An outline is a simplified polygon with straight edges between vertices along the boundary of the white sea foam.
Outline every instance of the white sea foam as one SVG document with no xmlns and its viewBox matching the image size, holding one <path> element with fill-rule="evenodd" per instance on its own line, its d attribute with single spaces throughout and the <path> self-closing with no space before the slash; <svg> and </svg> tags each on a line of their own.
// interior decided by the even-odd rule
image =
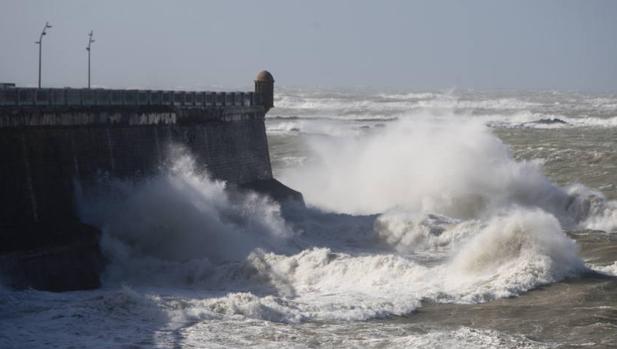
<svg viewBox="0 0 617 349">
<path fill-rule="evenodd" d="M 217 263 L 244 258 L 256 247 L 266 247 L 272 249 L 283 248 L 285 242 L 292 234 L 279 213 L 280 207 L 265 197 L 252 194 L 232 200 L 226 191 L 224 182 L 210 180 L 207 174 L 196 172 L 192 157 L 180 149 L 172 148 L 173 163 L 159 175 L 137 183 L 115 180 L 105 187 L 106 192 L 90 197 L 80 198 L 80 208 L 82 219 L 86 222 L 101 227 L 104 233 L 102 241 L 103 252 L 110 260 L 106 275 L 110 281 L 136 280 L 152 283 L 159 279 L 163 282 L 169 278 L 176 280 L 193 280 L 210 271 L 210 263 Z"/>
<path fill-rule="evenodd" d="M 521 336 L 511 335 L 498 331 L 465 327 L 457 327 L 452 329 L 418 328 L 399 323 L 394 324 L 364 325 L 352 322 L 346 322 L 340 325 L 334 324 L 321 324 L 317 326 L 306 324 L 293 326 L 274 324 L 264 327 L 259 321 L 226 321 L 220 326 L 212 326 L 208 324 L 198 324 L 192 328 L 191 336 L 183 342 L 188 345 L 199 347 L 200 343 L 214 343 L 213 348 L 242 347 L 247 341 L 253 343 L 256 348 L 313 348 L 317 347 L 334 348 L 416 348 L 424 349 L 447 348 L 475 349 L 502 348 L 550 348 L 550 346 L 530 340 Z M 222 338 L 228 339 L 221 343 L 212 340 Z"/>
<path fill-rule="evenodd" d="M 351 93 L 325 94 L 306 92 L 283 92 L 277 97 L 276 106 L 270 116 L 296 116 L 308 119 L 320 119 L 327 118 L 348 121 L 367 119 L 381 119 L 386 122 L 396 119 L 412 119 L 428 114 L 438 118 L 444 115 L 453 115 L 459 119 L 477 119 L 492 127 L 521 128 L 564 128 L 581 127 L 612 128 L 617 127 L 617 99 L 610 97 L 589 98 L 576 95 L 560 94 L 521 94 L 517 97 L 500 95 L 451 91 L 426 93 L 391 94 L 383 93 Z M 293 130 L 303 130 L 301 125 Z M 577 111 L 576 117 L 571 113 Z"/>
<path fill-rule="evenodd" d="M 468 110 L 483 109 L 506 110 L 524 110 L 539 105 L 538 103 L 530 102 L 514 98 L 478 99 L 462 99 L 456 96 L 448 94 L 444 94 L 434 99 L 421 101 L 418 104 L 418 106 L 426 109 L 459 109 Z"/>
<path fill-rule="evenodd" d="M 451 250 L 453 243 L 466 239 L 479 229 L 479 222 L 474 220 L 468 221 L 463 221 L 444 216 L 433 214 L 422 214 L 399 210 L 393 210 L 379 216 L 375 223 L 375 229 L 379 238 L 401 254 L 420 254 L 424 252 L 429 256 L 438 256 L 440 252 L 446 253 Z"/>
<path fill-rule="evenodd" d="M 335 137 L 341 136 L 356 135 L 362 134 L 362 129 L 357 126 L 359 125 L 350 125 L 340 121 L 341 120 L 303 119 L 304 120 L 282 121 L 269 121 L 267 127 L 267 132 L 270 134 L 297 134 L 301 133 L 319 135 L 325 135 Z"/>
<path fill-rule="evenodd" d="M 455 256 L 448 278 L 448 286 L 464 294 L 463 299 L 474 300 L 479 297 L 499 298 L 519 294 L 540 284 L 552 283 L 586 270 L 579 256 L 577 244 L 564 234 L 559 223 L 553 216 L 541 211 L 516 210 L 502 217 L 493 218 L 480 233 L 473 237 L 469 243 Z"/>
<path fill-rule="evenodd" d="M 245 287 L 253 292 L 231 293 L 221 298 L 208 298 L 191 306 L 206 309 L 208 314 L 215 313 L 227 316 L 237 315 L 273 321 L 294 322 L 310 320 L 361 320 L 378 317 L 408 314 L 418 307 L 424 298 L 439 302 L 481 302 L 507 296 L 517 295 L 539 285 L 557 281 L 568 276 L 573 276 L 585 269 L 577 255 L 576 244 L 564 235 L 557 221 L 550 215 L 537 211 L 516 210 L 469 230 L 468 239 L 457 239 L 453 234 L 446 244 L 450 244 L 447 255 L 425 255 L 422 259 L 412 255 L 401 255 L 389 253 L 337 252 L 329 248 L 311 248 L 292 255 L 283 255 L 256 249 L 239 268 L 242 272 L 225 272 L 231 279 L 217 278 L 220 286 L 237 281 L 239 275 L 246 280 Z M 263 283 L 274 289 L 265 296 L 256 296 L 264 290 Z"/>
<path fill-rule="evenodd" d="M 487 125 L 492 127 L 515 128 L 528 128 L 549 129 L 564 128 L 581 127 L 612 128 L 617 127 L 617 117 L 571 117 L 567 116 L 526 111 L 521 111 L 513 114 L 503 115 L 505 114 L 491 114 L 483 116 L 477 116 L 476 118 L 483 120 Z"/>
<path fill-rule="evenodd" d="M 250 254 L 234 263 L 207 263 L 207 273 L 192 273 L 189 281 L 171 275 L 179 274 L 184 275 L 193 270 L 191 263 L 178 264 L 173 268 L 156 257 L 142 255 L 131 260 L 132 266 L 122 262 L 109 271 L 129 283 L 165 285 L 157 275 L 165 274 L 167 285 L 196 287 L 205 290 L 219 290 L 203 298 L 185 298 L 165 312 L 172 318 L 191 318 L 195 320 L 228 319 L 238 317 L 292 323 L 316 320 L 328 321 L 359 320 L 410 314 L 425 300 L 440 302 L 473 303 L 520 294 L 539 285 L 557 281 L 585 270 L 576 254 L 576 245 L 563 234 L 557 220 L 544 212 L 515 209 L 487 222 L 461 222 L 439 219 L 426 223 L 431 235 L 440 235 L 441 241 L 435 245 L 429 236 L 426 244 L 404 245 L 395 253 L 373 248 L 340 250 L 341 246 L 334 242 L 332 248 L 324 247 L 300 249 L 297 253 L 283 254 L 256 247 Z M 389 235 L 405 234 L 400 227 L 389 233 L 392 224 L 384 223 L 399 217 L 386 215 L 379 218 L 377 239 L 392 244 Z M 327 244 L 322 235 L 305 231 L 299 243 L 313 241 Z M 149 283 L 142 277 L 143 273 L 150 276 Z M 118 268 L 130 268 L 132 273 L 127 273 Z M 437 232 L 446 224 L 447 231 Z M 200 265 L 200 258 L 192 261 Z M 112 253 L 111 258 L 119 258 Z"/>
<path fill-rule="evenodd" d="M 328 140 L 318 139 L 310 143 L 316 162 L 297 169 L 290 169 L 283 174 L 284 180 L 304 193 L 309 203 L 332 210 L 354 213 L 374 213 L 383 212 L 398 206 L 411 211 L 435 212 L 457 217 L 474 217 L 485 209 L 517 203 L 524 204 L 537 204 L 563 194 L 543 176 L 540 165 L 535 162 L 517 162 L 513 160 L 507 147 L 485 127 L 480 122 L 457 122 L 447 121 L 436 123 L 428 118 L 413 121 L 401 121 L 388 124 L 385 129 L 367 136 Z"/>
<path fill-rule="evenodd" d="M 529 289 L 575 275 L 585 269 L 576 254 L 576 245 L 563 234 L 557 221 L 549 215 L 538 211 L 517 210 L 486 222 L 470 233 L 470 239 L 451 241 L 451 257 L 437 259 L 432 263 L 409 256 L 387 253 L 364 253 L 336 252 L 328 248 L 311 248 L 292 255 L 284 255 L 257 249 L 250 254 L 244 262 L 234 267 L 219 266 L 216 284 L 219 290 L 231 290 L 240 282 L 246 291 L 228 291 L 219 296 L 175 297 L 165 298 L 165 313 L 177 321 L 246 318 L 289 323 L 295 323 L 316 320 L 334 321 L 341 320 L 359 320 L 408 314 L 421 305 L 422 300 L 441 302 L 473 303 L 520 294 Z"/>
<path fill-rule="evenodd" d="M 398 203 L 399 209 L 383 206 L 385 213 L 378 216 L 358 216 L 329 214 L 297 207 L 286 214 L 286 222 L 278 205 L 254 194 L 232 198 L 225 190 L 225 185 L 197 172 L 189 155 L 176 149 L 171 167 L 159 175 L 139 183 L 112 182 L 107 196 L 97 196 L 93 202 L 82 198 L 82 218 L 104 228 L 103 250 L 110 262 L 105 274 L 105 286 L 123 285 L 182 287 L 203 291 L 202 296 L 167 300 L 163 312 L 173 319 L 189 318 L 197 320 L 244 318 L 291 323 L 314 321 L 360 320 L 410 314 L 425 301 L 469 303 L 516 295 L 538 286 L 573 276 L 585 268 L 577 257 L 575 244 L 564 235 L 557 219 L 540 209 L 523 207 L 531 202 L 548 199 L 545 193 L 560 192 L 544 179 L 536 165 L 515 163 L 509 156 L 506 148 L 480 125 L 467 125 L 458 129 L 463 135 L 475 135 L 465 141 L 448 133 L 436 138 L 446 141 L 447 147 L 441 149 L 443 159 L 436 166 L 451 165 L 449 175 L 441 178 L 426 172 L 426 182 L 443 180 L 433 187 L 438 190 L 466 171 L 484 170 L 484 178 L 461 180 L 446 193 L 449 197 L 429 198 L 429 190 L 415 208 L 408 201 Z M 504 188 L 513 192 L 542 188 L 540 195 L 501 193 Z M 431 139 L 427 134 L 423 141 L 425 154 L 430 153 Z M 446 155 L 449 146 L 458 148 L 458 159 Z M 497 183 L 485 183 L 490 176 L 502 176 Z M 453 161 L 469 161 L 479 157 L 479 162 L 458 165 Z M 415 193 L 409 191 L 399 198 L 411 199 Z M 446 126 L 439 125 L 432 129 L 442 133 Z M 396 196 L 382 199 L 395 204 Z M 353 203 L 352 197 L 341 204 Z M 489 157 L 480 158 L 476 152 Z"/>
<path fill-rule="evenodd" d="M 109 348 L 139 347 L 152 348 L 195 347 L 221 348 L 250 346 L 260 348 L 291 347 L 308 348 L 318 346 L 326 346 L 379 348 L 383 347 L 404 348 L 411 346 L 421 348 L 449 347 L 468 348 L 545 348 L 542 344 L 523 337 L 490 330 L 459 327 L 451 329 L 437 328 L 419 328 L 401 323 L 382 323 L 378 325 L 360 322 L 324 323 L 315 324 L 308 322 L 291 325 L 285 322 L 270 322 L 254 318 L 268 318 L 254 296 L 244 294 L 230 295 L 236 302 L 236 309 L 229 312 L 195 293 L 166 294 L 169 290 L 159 289 L 140 290 L 124 287 L 119 289 L 63 294 L 52 294 L 30 291 L 14 295 L 15 299 L 10 308 L 0 306 L 0 345 L 4 348 L 19 348 L 25 345 L 29 348 L 68 347 Z M 269 301 L 264 297 L 261 301 L 274 309 L 274 301 Z M 242 311 L 260 316 L 247 317 L 236 314 Z M 272 310 L 271 316 L 277 317 Z"/>
<path fill-rule="evenodd" d="M 586 272 L 588 268 L 616 276 L 615 265 L 586 267 L 578 256 L 577 244 L 563 233 L 564 228 L 615 230 L 617 206 L 599 193 L 578 184 L 560 188 L 544 176 L 541 161 L 514 161 L 509 149 L 485 125 L 492 120 L 528 125 L 546 116 L 524 110 L 537 107 L 533 101 L 503 99 L 467 105 L 460 101 L 436 102 L 434 110 L 455 102 L 456 108 L 487 108 L 514 110 L 515 118 L 507 122 L 508 114 L 480 115 L 442 111 L 437 114 L 416 109 L 421 101 L 443 98 L 439 94 L 378 96 L 392 102 L 381 115 L 399 114 L 406 116 L 372 132 L 350 132 L 337 130 L 345 121 L 278 120 L 269 124 L 269 132 L 306 132 L 335 137 L 311 137 L 312 152 L 301 168 L 288 170 L 283 176 L 286 183 L 302 191 L 313 208 L 284 208 L 260 195 L 229 195 L 224 184 L 197 170 L 189 154 L 173 149 L 170 164 L 157 175 L 137 183 L 112 180 L 103 195 L 80 197 L 81 218 L 104 229 L 103 250 L 109 261 L 102 290 L 58 295 L 32 291 L 18 292 L 0 290 L 0 346 L 28 343 L 29 347 L 63 346 L 94 347 L 208 345 L 213 347 L 272 346 L 443 347 L 542 347 L 536 342 L 495 331 L 463 328 L 401 332 L 401 323 L 362 321 L 368 319 L 410 316 L 425 303 L 476 303 L 520 295 L 528 290 Z M 304 109 L 309 119 L 313 109 L 343 111 L 357 119 L 376 112 L 381 102 L 372 101 L 346 106 L 343 95 L 328 101 L 320 100 L 298 106 L 304 97 L 284 102 L 289 109 Z"/>
<path fill-rule="evenodd" d="M 617 233 L 617 201 L 606 201 L 602 199 L 597 204 L 592 207 L 591 212 L 585 220 L 581 223 L 581 227 L 589 229 L 598 230 L 609 232 Z"/>
<path fill-rule="evenodd" d="M 617 201 L 610 201 L 606 199 L 602 193 L 588 188 L 579 184 L 568 186 L 567 191 L 570 197 L 570 201 L 568 207 L 568 211 L 571 217 L 578 222 L 577 228 L 597 230 L 601 230 L 607 232 L 617 232 Z"/>
<path fill-rule="evenodd" d="M 434 213 L 461 219 L 490 216 L 495 212 L 513 205 L 539 208 L 555 215 L 566 228 L 583 227 L 612 230 L 615 226 L 615 203 L 607 201 L 602 194 L 577 184 L 562 189 L 544 177 L 541 161 L 515 161 L 508 148 L 479 121 L 454 121 L 450 119 L 436 120 L 428 116 L 413 121 L 403 120 L 387 124 L 384 128 L 362 136 L 352 136 L 335 138 L 308 138 L 312 154 L 300 167 L 287 169 L 281 174 L 284 181 L 303 192 L 309 204 L 330 210 L 349 213 L 381 213 L 397 208 L 404 211 Z"/>
<path fill-rule="evenodd" d="M 597 272 L 599 272 L 608 275 L 617 277 L 617 260 L 613 263 L 608 265 L 599 265 L 589 264 L 588 267 L 589 268 Z"/>
</svg>

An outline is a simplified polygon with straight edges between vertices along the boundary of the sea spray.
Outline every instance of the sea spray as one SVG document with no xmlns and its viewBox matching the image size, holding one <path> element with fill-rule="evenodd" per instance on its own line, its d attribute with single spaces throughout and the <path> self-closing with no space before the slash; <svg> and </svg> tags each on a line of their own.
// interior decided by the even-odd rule
<svg viewBox="0 0 617 349">
<path fill-rule="evenodd" d="M 244 259 L 254 248 L 263 247 L 273 250 L 285 249 L 285 242 L 293 234 L 280 215 L 280 207 L 268 198 L 251 193 L 232 199 L 225 190 L 226 183 L 209 179 L 207 173 L 196 172 L 193 158 L 183 150 L 174 148 L 170 150 L 173 160 L 158 175 L 135 182 L 113 180 L 105 186 L 106 191 L 90 197 L 79 198 L 81 216 L 84 221 L 99 227 L 103 230 L 102 249 L 110 262 L 106 274 L 106 281 L 156 283 L 159 277 L 163 283 L 168 277 L 175 281 L 198 282 L 210 271 L 212 263 L 217 264 Z"/>
<path fill-rule="evenodd" d="M 401 120 L 389 123 L 386 127 L 361 136 L 332 137 L 309 137 L 306 141 L 310 149 L 309 159 L 296 168 L 288 168 L 281 174 L 284 181 L 302 192 L 309 204 L 323 209 L 354 214 L 381 213 L 397 209 L 410 212 L 434 213 L 458 219 L 488 218 L 505 208 L 516 206 L 541 209 L 557 217 L 564 228 L 571 229 L 581 225 L 615 227 L 613 203 L 608 203 L 601 194 L 575 184 L 568 187 L 561 187 L 553 183 L 543 174 L 542 161 L 518 161 L 514 159 L 509 148 L 480 122 L 452 118 L 435 120 L 425 115 L 412 120 Z M 590 217 L 603 215 L 602 223 Z"/>
<path fill-rule="evenodd" d="M 305 133 L 332 132 L 339 134 L 358 124 L 371 125 L 370 121 L 388 122 L 399 119 L 409 119 L 413 120 L 429 115 L 432 119 L 449 118 L 454 115 L 457 120 L 475 120 L 492 127 L 501 128 L 566 129 L 571 128 L 613 128 L 617 126 L 617 103 L 614 96 L 599 98 L 586 98 L 582 95 L 562 93 L 546 93 L 520 94 L 516 96 L 498 93 L 480 93 L 468 91 L 455 90 L 413 93 L 373 93 L 366 91 L 340 91 L 336 93 L 323 93 L 318 91 L 285 89 L 276 100 L 276 108 L 268 114 L 268 130 L 277 130 L 277 119 L 288 123 L 288 130 Z M 319 128 L 323 120 L 338 120 L 338 128 Z"/>
<path fill-rule="evenodd" d="M 460 174 L 452 183 L 440 176 L 451 197 L 429 200 L 429 190 L 415 208 L 406 201 L 380 215 L 355 215 L 335 214 L 297 207 L 285 212 L 267 198 L 252 194 L 228 196 L 224 183 L 212 180 L 204 173 L 197 172 L 192 158 L 186 151 L 174 150 L 172 160 L 159 174 L 137 183 L 111 181 L 108 195 L 80 199 L 82 218 L 103 228 L 102 247 L 110 262 L 105 274 L 105 285 L 180 286 L 201 289 L 205 298 L 187 303 L 183 312 L 202 314 L 205 318 L 239 316 L 282 322 L 321 320 L 357 320 L 410 314 L 426 300 L 437 302 L 482 302 L 501 297 L 516 295 L 538 286 L 574 275 L 585 269 L 577 256 L 575 244 L 565 236 L 557 219 L 542 209 L 503 203 L 514 195 L 499 193 L 497 183 L 505 183 L 511 188 L 548 185 L 544 192 L 562 194 L 558 187 L 551 185 L 533 163 L 518 164 L 510 158 L 504 146 L 478 125 L 469 125 L 468 133 L 478 132 L 485 137 L 478 142 L 450 140 L 441 146 L 459 146 L 460 156 L 470 161 L 479 153 L 492 155 L 473 164 L 453 163 L 454 157 L 441 153 L 436 159 L 441 167 L 451 162 L 451 175 Z M 469 175 L 480 164 L 489 169 L 482 175 L 508 174 L 490 183 L 483 183 Z M 518 202 L 527 203 L 538 194 L 518 195 Z M 426 212 L 430 208 L 452 215 Z M 482 189 L 498 197 L 482 196 Z M 422 141 L 430 145 L 431 137 L 426 136 Z"/>
<path fill-rule="evenodd" d="M 243 274 L 254 283 L 246 283 L 249 292 L 231 293 L 219 298 L 210 298 L 199 305 L 213 311 L 229 315 L 233 314 L 270 320 L 292 322 L 314 320 L 357 320 L 410 314 L 425 301 L 455 303 L 476 303 L 517 295 L 539 286 L 575 276 L 587 270 L 578 256 L 576 244 L 563 233 L 557 220 L 550 215 L 538 210 L 515 209 L 483 223 L 467 226 L 469 237 L 460 240 L 453 234 L 448 255 L 422 255 L 389 253 L 335 252 L 328 248 L 313 248 L 291 255 L 283 255 L 258 249 L 249 255 L 241 267 L 252 272 Z M 258 296 L 265 289 L 259 284 L 272 286 L 271 292 Z"/>
<path fill-rule="evenodd" d="M 415 213 L 402 210 L 392 210 L 381 215 L 376 219 L 374 228 L 380 240 L 393 248 L 398 252 L 404 255 L 425 252 L 429 255 L 437 255 L 440 251 L 445 252 L 450 251 L 454 242 L 465 239 L 475 231 L 479 222 L 473 220 L 467 221 L 458 220 L 445 216 L 434 214 L 429 214 Z"/>
<path fill-rule="evenodd" d="M 474 301 L 506 297 L 519 294 L 540 285 L 555 282 L 570 276 L 575 276 L 587 270 L 578 254 L 578 247 L 575 242 L 566 236 L 557 220 L 551 215 L 537 209 L 529 210 L 516 208 L 490 219 L 483 228 L 468 241 L 452 259 L 446 279 L 446 289 L 462 293 L 462 299 Z"/>
<path fill-rule="evenodd" d="M 396 142 L 372 146 L 383 150 L 365 172 L 353 171 L 352 161 L 341 161 L 341 190 L 330 193 L 325 185 L 308 185 L 320 194 L 341 197 L 332 210 L 314 201 L 311 209 L 282 208 L 259 196 L 227 196 L 224 183 L 208 179 L 204 172 L 180 170 L 190 154 L 175 154 L 160 173 L 139 183 L 111 179 L 108 186 L 116 192 L 82 201 L 83 216 L 104 229 L 103 245 L 110 262 L 103 289 L 84 292 L 54 293 L 0 289 L 0 347 L 23 346 L 46 348 L 52 343 L 65 347 L 244 347 L 417 347 L 514 348 L 595 345 L 614 346 L 614 259 L 615 205 L 600 193 L 579 184 L 565 185 L 579 179 L 595 186 L 613 199 L 614 138 L 609 130 L 581 129 L 584 122 L 610 122 L 615 115 L 614 98 L 598 102 L 597 110 L 589 107 L 591 100 L 552 92 L 544 96 L 517 94 L 497 97 L 453 91 L 442 99 L 439 92 L 386 94 L 371 96 L 326 92 L 309 96 L 314 105 L 304 104 L 305 95 L 278 94 L 284 102 L 268 113 L 281 118 L 269 121 L 269 130 L 282 126 L 269 135 L 275 174 L 283 156 L 302 160 L 289 163 L 336 169 L 335 154 L 344 149 L 356 160 L 371 164 L 364 157 L 368 143 L 378 143 L 378 133 L 390 132 L 410 118 L 407 128 L 414 130 L 427 142 L 415 142 L 402 129 Z M 436 158 L 442 167 L 426 174 L 428 186 L 414 186 L 415 177 L 402 181 L 397 169 L 414 165 L 415 157 L 394 158 L 413 144 L 428 158 L 417 166 Z M 298 182 L 329 182 L 317 170 L 298 173 Z M 604 274 L 589 273 L 576 255 L 577 247 L 567 236 L 580 240 L 587 268 Z M 440 142 L 453 146 L 440 148 L 455 155 L 443 159 L 431 153 Z M 534 121 L 555 118 L 569 123 L 545 125 Z M 374 186 L 376 198 L 363 194 L 362 186 Z M 433 304 L 438 303 L 479 303 L 509 297 L 486 305 Z M 380 175 L 382 162 L 393 170 L 390 176 Z M 379 185 L 399 187 L 380 196 Z M 359 175 L 358 188 L 343 182 Z M 308 142 L 322 152 L 308 152 L 302 147 Z M 548 285 L 539 292 L 523 293 L 542 285 Z M 494 131 L 482 125 L 487 124 L 504 128 Z M 365 216 L 340 212 L 373 212 Z M 547 161 L 515 161 L 542 157 Z M 513 148 L 495 138 L 493 131 Z M 536 130 L 550 125 L 555 130 Z M 578 280 L 560 283 L 571 276 Z M 129 213 L 139 218 L 129 222 Z M 417 107 L 423 99 L 427 108 Z M 439 197 L 440 186 L 447 190 Z M 551 179 L 545 178 L 543 166 Z M 379 318 L 387 320 L 356 321 Z"/>
</svg>

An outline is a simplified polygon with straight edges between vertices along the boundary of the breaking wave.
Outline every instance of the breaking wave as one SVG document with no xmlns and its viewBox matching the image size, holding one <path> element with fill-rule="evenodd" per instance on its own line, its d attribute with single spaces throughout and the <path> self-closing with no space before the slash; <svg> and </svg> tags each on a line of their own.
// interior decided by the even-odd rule
<svg viewBox="0 0 617 349">
<path fill-rule="evenodd" d="M 84 221 L 101 228 L 103 232 L 102 247 L 110 262 L 105 275 L 107 282 L 144 282 L 148 284 L 170 284 L 174 282 L 189 283 L 199 280 L 201 275 L 211 272 L 213 264 L 244 259 L 254 248 L 282 249 L 292 233 L 280 215 L 280 207 L 267 198 L 253 194 L 232 196 L 227 192 L 225 182 L 211 180 L 207 174 L 196 171 L 193 158 L 180 148 L 172 148 L 170 156 L 174 160 L 159 175 L 137 182 L 114 180 L 104 186 L 104 191 L 80 198 L 80 215 Z"/>
<path fill-rule="evenodd" d="M 412 121 L 402 120 L 389 124 L 382 129 L 360 137 L 312 138 L 307 141 L 312 153 L 311 161 L 305 161 L 300 167 L 288 169 L 281 174 L 286 183 L 302 191 L 310 204 L 333 211 L 356 214 L 382 213 L 396 208 L 413 212 L 435 213 L 460 219 L 489 217 L 499 211 L 515 205 L 530 208 L 538 208 L 554 215 L 567 230 L 577 227 L 612 230 L 617 227 L 615 203 L 606 200 L 602 194 L 576 184 L 563 188 L 554 184 L 544 175 L 541 161 L 515 161 L 508 147 L 480 122 L 444 120 L 438 122 L 428 117 Z"/>
<path fill-rule="evenodd" d="M 189 153 L 174 151 L 171 164 L 158 175 L 136 184 L 113 180 L 106 195 L 81 199 L 82 218 L 104 229 L 103 250 L 110 262 L 104 277 L 105 286 L 169 287 L 189 289 L 198 294 L 183 300 L 182 317 L 175 306 L 168 310 L 176 318 L 218 319 L 249 318 L 288 323 L 312 321 L 362 320 L 412 314 L 423 302 L 476 303 L 520 294 L 541 285 L 580 275 L 588 270 L 578 256 L 578 247 L 563 231 L 562 226 L 586 225 L 596 207 L 610 207 L 599 198 L 596 205 L 587 199 L 597 194 L 574 188 L 569 191 L 554 185 L 543 176 L 539 163 L 513 161 L 508 150 L 486 127 L 478 124 L 407 124 L 403 122 L 390 125 L 382 135 L 362 140 L 344 139 L 348 143 L 322 144 L 321 162 L 288 178 L 316 208 L 282 206 L 258 195 L 232 193 L 221 183 L 196 170 Z"/>
<path fill-rule="evenodd" d="M 357 123 L 370 127 L 376 123 L 385 123 L 402 119 L 414 120 L 429 115 L 435 119 L 456 117 L 456 119 L 477 120 L 491 127 L 500 128 L 532 128 L 545 129 L 586 127 L 587 128 L 617 128 L 617 98 L 610 96 L 592 98 L 576 94 L 560 93 L 520 93 L 516 94 L 484 93 L 465 91 L 451 91 L 408 93 L 374 93 L 354 91 L 324 94 L 310 91 L 284 90 L 277 98 L 276 107 L 268 118 L 268 132 L 299 132 L 314 133 L 323 119 L 338 123 L 338 128 L 318 129 L 325 134 L 340 135 L 342 129 L 358 127 Z"/>
<path fill-rule="evenodd" d="M 593 271 L 616 276 L 616 263 L 599 266 L 582 262 L 577 244 L 564 231 L 586 229 L 617 233 L 617 203 L 582 185 L 559 186 L 545 177 L 541 161 L 515 161 L 508 146 L 492 133 L 491 127 L 566 127 L 614 125 L 614 98 L 593 100 L 602 113 L 576 118 L 564 113 L 579 102 L 571 96 L 557 96 L 559 106 L 523 97 L 493 97 L 474 102 L 449 92 L 372 95 L 367 101 L 355 103 L 358 96 L 342 94 L 282 96 L 272 113 L 290 114 L 268 119 L 268 132 L 279 135 L 309 133 L 301 159 L 281 173 L 284 182 L 303 193 L 309 207 L 282 205 L 258 194 L 237 192 L 197 168 L 191 155 L 182 149 L 170 147 L 169 162 L 155 175 L 136 182 L 116 179 L 103 181 L 100 191 L 87 188 L 78 199 L 81 219 L 102 229 L 102 248 L 107 261 L 102 290 L 61 294 L 29 291 L 17 292 L 0 289 L 0 313 L 4 319 L 0 345 L 38 339 L 40 333 L 47 333 L 40 341 L 92 347 L 115 347 L 155 342 L 157 346 L 200 345 L 207 343 L 228 347 L 247 345 L 293 346 L 299 337 L 310 348 L 314 335 L 333 346 L 388 347 L 539 347 L 540 343 L 490 330 L 442 327 L 414 332 L 397 332 L 402 322 L 377 322 L 383 332 L 372 332 L 375 323 L 362 320 L 411 316 L 426 303 L 479 303 L 520 295 L 535 288 Z M 295 159 L 294 149 L 285 149 L 276 160 Z M 67 333 L 80 332 L 78 345 Z"/>
</svg>

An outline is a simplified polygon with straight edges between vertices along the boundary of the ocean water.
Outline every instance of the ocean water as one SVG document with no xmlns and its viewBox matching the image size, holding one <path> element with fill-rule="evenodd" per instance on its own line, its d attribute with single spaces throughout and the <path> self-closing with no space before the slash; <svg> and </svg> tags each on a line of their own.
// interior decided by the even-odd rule
<svg viewBox="0 0 617 349">
<path fill-rule="evenodd" d="M 5 348 L 288 348 L 340 347 L 345 348 L 617 348 L 617 96 L 554 92 L 474 91 L 391 92 L 287 89 L 279 91 L 266 123 L 274 172 L 278 179 L 303 193 L 308 207 L 282 206 L 257 195 L 228 195 L 224 184 L 197 170 L 190 153 L 170 145 L 167 165 L 158 176 L 136 183 L 113 181 L 107 194 L 79 199 L 80 217 L 104 230 L 102 249 L 109 261 L 100 290 L 60 293 L 0 289 L 0 347 Z"/>
</svg>

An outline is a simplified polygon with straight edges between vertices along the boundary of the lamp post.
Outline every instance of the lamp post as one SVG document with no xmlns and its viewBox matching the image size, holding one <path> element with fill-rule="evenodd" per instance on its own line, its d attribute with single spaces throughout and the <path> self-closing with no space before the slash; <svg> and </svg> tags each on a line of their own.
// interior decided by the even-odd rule
<svg viewBox="0 0 617 349">
<path fill-rule="evenodd" d="M 86 48 L 86 49 L 88 52 L 88 89 L 90 89 L 91 85 L 91 57 L 91 44 L 95 42 L 95 41 L 93 38 L 93 32 L 92 30 L 89 34 L 89 38 L 88 45 Z"/>
<path fill-rule="evenodd" d="M 53 27 L 47 22 L 46 23 L 40 35 L 39 41 L 38 41 L 34 43 L 39 45 L 39 56 L 38 77 L 38 88 L 41 88 L 41 74 L 42 62 L 41 64 L 42 56 L 42 42 L 43 36 L 47 35 L 46 34 L 46 30 Z"/>
</svg>

